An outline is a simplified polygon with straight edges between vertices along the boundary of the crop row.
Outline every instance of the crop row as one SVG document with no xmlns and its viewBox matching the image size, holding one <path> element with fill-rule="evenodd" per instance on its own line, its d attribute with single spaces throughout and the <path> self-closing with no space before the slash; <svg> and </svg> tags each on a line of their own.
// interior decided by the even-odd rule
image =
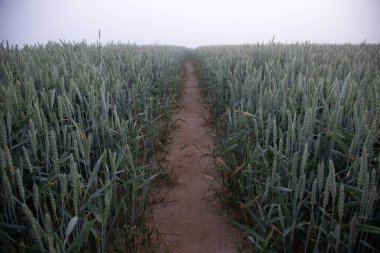
<svg viewBox="0 0 380 253">
<path fill-rule="evenodd" d="M 117 44 L 102 46 L 98 45 L 49 43 L 45 45 L 27 46 L 21 49 L 7 46 L 0 44 L 0 163 L 1 172 L 0 189 L 0 251 L 69 252 L 87 251 L 92 252 L 133 249 L 149 235 L 144 216 L 147 203 L 147 193 L 151 180 L 161 171 L 155 160 L 156 151 L 161 148 L 170 124 L 170 118 L 182 73 L 182 63 L 186 50 L 179 47 L 153 46 L 137 46 Z"/>
<path fill-rule="evenodd" d="M 196 50 L 195 57 L 204 93 L 208 100 L 218 133 L 218 150 L 225 162 L 221 167 L 225 189 L 220 196 L 222 200 L 238 209 L 241 217 L 234 223 L 246 233 L 250 246 L 254 251 L 291 252 L 371 252 L 379 249 L 380 223 L 379 193 L 380 173 L 380 45 L 331 45 L 297 44 L 292 45 L 276 44 L 258 45 L 202 47 Z"/>
</svg>

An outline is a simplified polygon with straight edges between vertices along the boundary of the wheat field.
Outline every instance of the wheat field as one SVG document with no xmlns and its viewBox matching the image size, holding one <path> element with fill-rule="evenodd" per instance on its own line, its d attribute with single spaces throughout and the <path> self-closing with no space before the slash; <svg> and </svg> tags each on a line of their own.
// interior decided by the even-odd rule
<svg viewBox="0 0 380 253">
<path fill-rule="evenodd" d="M 219 200 L 232 211 L 231 221 L 245 236 L 241 251 L 252 252 L 378 252 L 380 247 L 380 209 L 379 200 L 380 164 L 380 46 L 376 44 L 287 44 L 277 43 L 229 46 L 205 46 L 194 50 L 172 46 L 142 46 L 123 44 L 50 43 L 19 48 L 3 42 L 0 47 L 0 250 L 10 252 L 136 252 L 140 245 L 149 245 L 153 232 L 146 214 L 151 205 L 150 188 L 158 176 L 168 172 L 161 160 L 174 125 L 170 115 L 178 105 L 177 97 L 181 94 L 185 61 L 192 61 L 216 131 L 217 149 L 210 155 L 217 157 L 222 186 L 215 192 Z"/>
</svg>

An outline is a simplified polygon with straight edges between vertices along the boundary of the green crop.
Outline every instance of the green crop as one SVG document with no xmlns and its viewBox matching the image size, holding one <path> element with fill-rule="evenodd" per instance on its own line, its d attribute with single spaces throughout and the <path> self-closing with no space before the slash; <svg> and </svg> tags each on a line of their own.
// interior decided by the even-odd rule
<svg viewBox="0 0 380 253">
<path fill-rule="evenodd" d="M 202 86 L 218 130 L 218 151 L 226 162 L 221 168 L 225 190 L 219 197 L 225 202 L 239 209 L 240 219 L 234 223 L 244 231 L 253 250 L 263 252 L 372 252 L 379 249 L 380 229 L 379 187 L 380 177 L 380 45 L 332 45 L 298 44 L 292 45 L 276 44 L 258 45 L 202 47 L 196 50 L 195 55 Z"/>
<path fill-rule="evenodd" d="M 183 62 L 186 52 L 185 48 L 164 46 L 138 46 L 118 44 L 98 45 L 49 43 L 45 45 L 29 46 L 20 49 L 2 44 L 0 46 L 0 166 L 1 170 L 0 191 L 0 250 L 10 252 L 22 251 L 47 252 L 102 252 L 128 249 L 133 250 L 150 235 L 144 218 L 150 181 L 160 172 L 154 160 L 156 152 L 161 146 L 170 125 L 170 114 L 175 105 L 174 100 L 179 90 Z"/>
</svg>

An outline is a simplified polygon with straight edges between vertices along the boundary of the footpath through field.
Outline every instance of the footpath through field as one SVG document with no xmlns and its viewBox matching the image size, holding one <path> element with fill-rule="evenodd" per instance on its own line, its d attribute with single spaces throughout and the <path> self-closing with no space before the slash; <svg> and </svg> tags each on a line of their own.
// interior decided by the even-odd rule
<svg viewBox="0 0 380 253">
<path fill-rule="evenodd" d="M 239 234 L 229 223 L 226 212 L 216 200 L 210 188 L 215 176 L 213 157 L 203 155 L 211 153 L 214 148 L 212 130 L 206 120 L 208 113 L 202 101 L 192 62 L 188 61 L 186 65 L 186 74 L 183 95 L 181 99 L 182 107 L 174 112 L 173 117 L 177 125 L 172 134 L 173 142 L 169 145 L 167 158 L 169 165 L 173 170 L 173 175 L 175 182 L 172 186 L 165 186 L 159 189 L 160 195 L 165 196 L 164 200 L 159 202 L 153 206 L 153 223 L 163 238 L 163 245 L 160 252 L 179 252 L 183 253 L 208 252 L 236 252 L 235 242 L 239 239 Z"/>
</svg>

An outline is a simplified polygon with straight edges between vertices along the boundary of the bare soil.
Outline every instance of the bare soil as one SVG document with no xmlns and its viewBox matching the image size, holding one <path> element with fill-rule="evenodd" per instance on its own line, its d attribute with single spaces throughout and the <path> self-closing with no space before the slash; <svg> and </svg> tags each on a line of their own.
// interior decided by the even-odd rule
<svg viewBox="0 0 380 253">
<path fill-rule="evenodd" d="M 226 211 L 216 199 L 213 193 L 213 188 L 217 186 L 215 179 L 217 175 L 214 165 L 214 159 L 208 154 L 212 153 L 214 148 L 213 135 L 213 130 L 207 122 L 208 112 L 202 100 L 192 61 L 187 61 L 186 66 L 184 92 L 181 101 L 181 107 L 175 111 L 172 117 L 176 122 L 176 127 L 172 135 L 173 141 L 168 147 L 167 159 L 173 171 L 174 184 L 159 187 L 155 190 L 158 196 L 165 196 L 153 206 L 153 225 L 158 231 L 163 242 L 158 252 L 179 252 L 183 253 L 208 252 L 237 252 L 235 244 L 240 238 L 239 232 L 230 224 Z"/>
</svg>

